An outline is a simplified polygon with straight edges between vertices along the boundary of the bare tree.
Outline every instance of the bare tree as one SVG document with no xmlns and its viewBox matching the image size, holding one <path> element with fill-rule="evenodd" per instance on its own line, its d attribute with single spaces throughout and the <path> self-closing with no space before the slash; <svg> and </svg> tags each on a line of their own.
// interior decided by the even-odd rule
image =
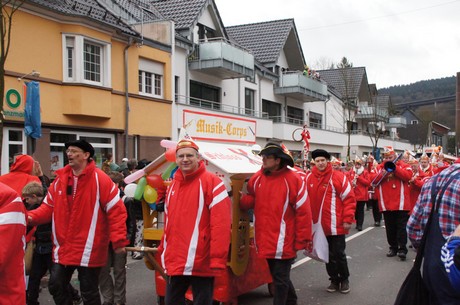
<svg viewBox="0 0 460 305">
<path fill-rule="evenodd" d="M 0 6 L 1 4 L 1 8 L 0 37 L 0 151 L 2 151 L 3 136 L 4 114 L 4 106 L 5 84 L 5 65 L 10 49 L 12 24 L 14 15 L 23 4 L 25 0 L 2 0 Z M 1 163 L 0 168 L 1 170 Z"/>
<path fill-rule="evenodd" d="M 336 66 L 333 60 L 330 58 L 323 56 L 319 58 L 310 66 L 315 70 L 327 70 L 332 69 Z"/>
<path fill-rule="evenodd" d="M 384 126 L 381 117 L 388 117 L 390 114 L 390 110 L 389 108 L 385 115 L 383 108 L 378 104 L 377 95 L 372 102 L 371 111 L 371 118 L 366 127 L 366 131 L 371 141 L 372 145 L 372 153 L 375 155 L 378 146 L 378 142 L 381 137 L 383 137 L 385 132 L 383 128 Z"/>
<path fill-rule="evenodd" d="M 341 61 L 336 66 L 339 70 L 344 86 L 344 94 L 342 97 L 344 104 L 343 112 L 343 116 L 346 121 L 347 143 L 347 152 L 346 157 L 348 162 L 351 158 L 350 157 L 351 136 L 353 129 L 353 122 L 356 114 L 357 108 L 357 102 L 355 98 L 352 94 L 352 74 L 351 69 L 354 65 L 344 56 Z"/>
</svg>

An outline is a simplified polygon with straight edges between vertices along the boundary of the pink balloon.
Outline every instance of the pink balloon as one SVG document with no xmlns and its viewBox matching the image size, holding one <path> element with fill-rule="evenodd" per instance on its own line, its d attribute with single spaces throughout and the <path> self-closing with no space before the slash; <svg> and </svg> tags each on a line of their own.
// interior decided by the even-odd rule
<svg viewBox="0 0 460 305">
<path fill-rule="evenodd" d="M 137 171 L 128 176 L 124 179 L 124 182 L 127 184 L 129 184 L 139 179 L 145 175 L 145 173 L 143 169 L 141 169 Z"/>
<path fill-rule="evenodd" d="M 169 148 L 175 148 L 177 144 L 177 142 L 168 140 L 163 139 L 165 140 L 161 140 L 160 143 L 161 146 L 168 149 Z"/>
</svg>

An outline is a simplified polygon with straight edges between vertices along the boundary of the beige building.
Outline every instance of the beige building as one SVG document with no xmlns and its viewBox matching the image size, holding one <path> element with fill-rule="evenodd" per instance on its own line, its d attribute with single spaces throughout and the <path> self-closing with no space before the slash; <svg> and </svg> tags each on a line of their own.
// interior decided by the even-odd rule
<svg viewBox="0 0 460 305">
<path fill-rule="evenodd" d="M 171 129 L 172 80 L 171 69 L 171 26 L 161 26 L 162 36 L 169 39 L 151 39 L 123 21 L 108 9 L 98 5 L 97 1 L 47 1 L 35 0 L 26 2 L 14 16 L 11 34 L 11 45 L 5 68 L 5 97 L 4 110 L 5 116 L 2 161 L 2 173 L 7 172 L 15 154 L 20 153 L 32 154 L 41 163 L 46 175 L 53 175 L 52 171 L 66 163 L 63 143 L 76 139 L 86 139 L 96 148 L 96 161 L 100 166 L 107 153 L 113 153 L 115 161 L 120 162 L 123 157 L 152 160 L 163 151 L 159 144 L 161 139 L 170 137 Z M 39 81 L 42 135 L 32 146 L 33 141 L 24 133 L 25 84 L 31 81 Z"/>
</svg>

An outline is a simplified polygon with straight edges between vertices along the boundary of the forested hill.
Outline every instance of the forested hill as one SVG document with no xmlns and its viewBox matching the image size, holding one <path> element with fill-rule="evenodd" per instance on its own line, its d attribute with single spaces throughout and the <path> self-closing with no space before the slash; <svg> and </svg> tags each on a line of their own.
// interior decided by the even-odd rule
<svg viewBox="0 0 460 305">
<path fill-rule="evenodd" d="M 393 103 L 395 104 L 402 103 L 408 101 L 416 101 L 429 99 L 438 97 L 451 96 L 456 94 L 456 76 L 452 76 L 438 79 L 420 81 L 407 85 L 402 85 L 392 86 L 387 88 L 383 88 L 379 90 L 379 94 L 389 94 Z"/>
</svg>

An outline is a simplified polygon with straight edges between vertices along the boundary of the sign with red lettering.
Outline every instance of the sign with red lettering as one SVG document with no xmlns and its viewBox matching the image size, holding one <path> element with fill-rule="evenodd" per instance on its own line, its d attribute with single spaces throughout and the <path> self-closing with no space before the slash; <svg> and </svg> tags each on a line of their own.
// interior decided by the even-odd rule
<svg viewBox="0 0 460 305">
<path fill-rule="evenodd" d="M 194 111 L 188 110 L 183 110 L 183 125 L 187 130 L 188 134 L 194 139 L 199 140 L 208 140 L 254 144 L 256 141 L 256 121 L 242 118 Z"/>
</svg>

